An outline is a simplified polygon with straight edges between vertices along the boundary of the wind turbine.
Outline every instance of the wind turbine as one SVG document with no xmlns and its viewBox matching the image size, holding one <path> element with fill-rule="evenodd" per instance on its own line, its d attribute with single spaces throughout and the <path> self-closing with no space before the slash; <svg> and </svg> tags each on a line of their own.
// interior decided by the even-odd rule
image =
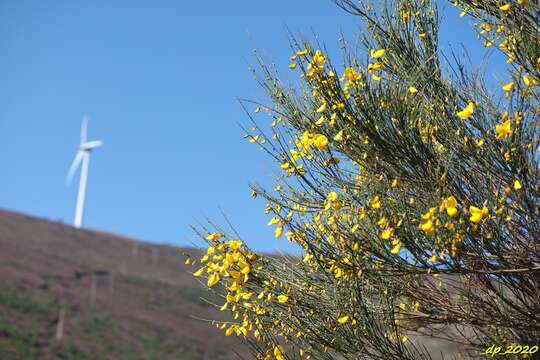
<svg viewBox="0 0 540 360">
<path fill-rule="evenodd" d="M 79 188 L 77 200 L 74 224 L 75 228 L 80 228 L 82 225 L 83 219 L 86 190 L 88 178 L 88 173 L 90 157 L 90 154 L 93 149 L 103 146 L 103 141 L 87 141 L 88 120 L 86 116 L 82 119 L 81 134 L 79 149 L 68 172 L 66 179 L 66 183 L 69 184 L 72 180 L 79 166 L 81 166 L 81 170 Z"/>
</svg>

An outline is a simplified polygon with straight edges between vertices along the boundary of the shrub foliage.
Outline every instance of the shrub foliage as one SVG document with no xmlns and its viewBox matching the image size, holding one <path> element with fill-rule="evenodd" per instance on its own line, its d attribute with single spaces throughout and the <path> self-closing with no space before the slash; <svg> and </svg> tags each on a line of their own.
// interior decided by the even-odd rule
<svg viewBox="0 0 540 360">
<path fill-rule="evenodd" d="M 436 2 L 428 0 L 389 0 L 376 3 L 336 0 L 337 5 L 362 20 L 365 25 L 353 48 L 344 39 L 342 63 L 336 66 L 320 45 L 291 38 L 293 53 L 289 69 L 301 77 L 301 86 L 283 84 L 274 68 L 258 57 L 257 80 L 270 99 L 268 104 L 241 103 L 246 108 L 257 106 L 247 138 L 275 159 L 282 170 L 275 190 L 253 185 L 253 197 L 265 198 L 270 227 L 275 226 L 275 236 L 296 243 L 304 250 L 301 257 L 274 257 L 255 254 L 235 233 L 228 235 L 220 229 L 202 227 L 195 229 L 210 245 L 194 276 L 204 277 L 208 287 L 222 296 L 221 310 L 231 313 L 230 321 L 218 323 L 227 336 L 237 335 L 248 341 L 259 359 L 428 359 L 431 352 L 422 345 L 427 337 L 457 343 L 471 355 L 479 354 L 492 344 L 534 345 L 540 337 L 540 207 L 539 156 L 540 6 L 537 1 L 515 0 L 456 1 L 464 17 L 472 18 L 481 44 L 505 55 L 505 80 L 496 89 L 488 89 L 483 74 L 462 63 L 456 55 L 443 53 L 439 46 L 440 13 Z M 272 126 L 258 126 L 254 116 L 268 115 Z"/>
</svg>

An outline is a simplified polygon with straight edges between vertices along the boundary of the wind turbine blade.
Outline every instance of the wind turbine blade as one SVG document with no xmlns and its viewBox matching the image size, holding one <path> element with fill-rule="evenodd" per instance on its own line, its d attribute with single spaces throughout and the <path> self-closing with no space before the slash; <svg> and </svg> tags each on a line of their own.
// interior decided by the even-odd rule
<svg viewBox="0 0 540 360">
<path fill-rule="evenodd" d="M 100 147 L 104 145 L 103 141 L 91 141 L 89 142 L 88 142 L 81 144 L 80 148 L 83 150 L 89 150 Z"/>
<path fill-rule="evenodd" d="M 88 117 L 85 115 L 83 118 L 81 128 L 81 144 L 87 142 L 88 121 Z"/>
<path fill-rule="evenodd" d="M 83 159 L 83 151 L 78 151 L 72 163 L 67 175 L 66 180 L 66 184 L 69 184 L 72 180 L 75 173 L 80 164 Z"/>
</svg>

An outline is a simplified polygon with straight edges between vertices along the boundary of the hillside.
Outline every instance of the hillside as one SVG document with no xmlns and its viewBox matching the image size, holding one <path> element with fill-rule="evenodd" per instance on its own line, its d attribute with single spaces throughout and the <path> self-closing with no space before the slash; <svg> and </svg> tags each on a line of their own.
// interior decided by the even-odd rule
<svg viewBox="0 0 540 360">
<path fill-rule="evenodd" d="M 246 356 L 248 350 L 233 337 L 224 337 L 221 332 L 205 322 L 191 317 L 216 318 L 221 314 L 200 299 L 209 296 L 188 272 L 190 268 L 184 265 L 182 253 L 195 254 L 195 250 L 138 242 L 120 236 L 88 230 L 77 230 L 69 226 L 3 210 L 0 210 L 0 359 L 231 359 L 238 358 L 237 351 Z M 59 319 L 64 315 L 63 331 L 57 335 Z"/>
</svg>

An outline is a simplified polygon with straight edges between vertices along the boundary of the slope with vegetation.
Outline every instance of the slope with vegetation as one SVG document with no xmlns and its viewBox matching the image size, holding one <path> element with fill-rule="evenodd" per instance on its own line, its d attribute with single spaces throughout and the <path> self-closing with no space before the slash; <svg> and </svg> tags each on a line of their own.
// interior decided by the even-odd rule
<svg viewBox="0 0 540 360">
<path fill-rule="evenodd" d="M 222 338 L 217 331 L 192 315 L 205 319 L 218 317 L 218 312 L 200 298 L 209 296 L 185 270 L 182 253 L 195 257 L 198 251 L 138 242 L 118 236 L 89 230 L 78 230 L 68 226 L 6 211 L 0 211 L 0 359 L 187 359 L 232 359 L 237 351 L 246 351 L 236 340 Z M 63 331 L 58 332 L 58 323 L 64 312 Z"/>
</svg>

